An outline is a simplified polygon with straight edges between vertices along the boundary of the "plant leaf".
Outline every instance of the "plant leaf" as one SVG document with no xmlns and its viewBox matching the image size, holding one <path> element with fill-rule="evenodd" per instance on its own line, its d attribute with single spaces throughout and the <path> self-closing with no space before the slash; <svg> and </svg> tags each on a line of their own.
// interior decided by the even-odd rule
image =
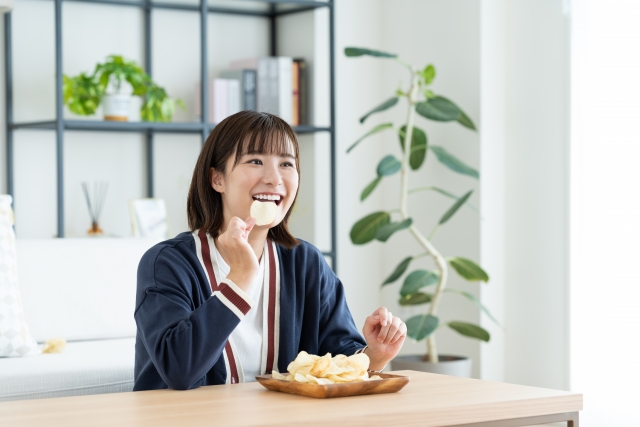
<svg viewBox="0 0 640 427">
<path fill-rule="evenodd" d="M 467 298 L 486 314 L 487 314 L 490 319 L 499 326 L 501 326 L 499 322 L 495 319 L 486 307 L 472 294 L 468 292 L 456 289 L 450 288 L 445 288 L 443 292 L 455 293 L 463 296 Z"/>
<path fill-rule="evenodd" d="M 379 112 L 384 111 L 392 107 L 398 102 L 398 98 L 397 97 L 393 97 L 388 99 L 381 104 L 377 106 L 373 109 L 360 118 L 360 123 L 364 123 L 365 120 L 372 114 Z"/>
<path fill-rule="evenodd" d="M 438 96 L 427 99 L 426 101 L 418 103 L 416 106 L 416 112 L 427 119 L 438 121 L 443 121 L 443 122 L 456 120 L 460 114 L 460 111 L 458 107 L 450 101 L 445 98 Z"/>
<path fill-rule="evenodd" d="M 420 187 L 410 190 L 409 193 L 413 193 L 419 191 L 424 191 L 428 190 L 437 192 L 447 197 L 457 200 L 460 198 L 454 194 L 447 191 L 438 187 L 430 186 L 427 187 Z M 473 210 L 477 212 L 479 212 L 477 208 L 472 204 L 467 201 L 465 204 Z"/>
<path fill-rule="evenodd" d="M 366 55 L 377 57 L 386 58 L 396 58 L 398 54 L 393 54 L 366 48 L 348 47 L 343 51 L 347 57 L 356 57 Z"/>
<path fill-rule="evenodd" d="M 488 282 L 489 278 L 488 275 L 478 264 L 471 260 L 465 258 L 459 257 L 451 257 L 447 259 L 451 266 L 455 269 L 458 274 L 464 278 L 469 281 L 481 281 Z"/>
<path fill-rule="evenodd" d="M 376 187 L 380 181 L 381 181 L 382 177 L 378 177 L 375 179 L 369 184 L 367 186 L 362 192 L 360 197 L 360 201 L 364 201 L 371 193 Z"/>
<path fill-rule="evenodd" d="M 351 239 L 354 244 L 364 244 L 369 242 L 375 238 L 378 229 L 390 222 L 390 216 L 387 212 L 379 211 L 368 215 L 356 222 L 352 228 L 350 234 Z"/>
<path fill-rule="evenodd" d="M 433 65 L 429 64 L 421 71 L 421 77 L 423 78 L 425 85 L 427 85 L 431 84 L 435 76 L 435 69 Z"/>
<path fill-rule="evenodd" d="M 458 109 L 459 113 L 455 120 L 464 126 L 472 130 L 477 130 L 472 120 L 454 103 L 448 99 L 441 96 L 435 97 L 441 100 L 439 102 L 449 103 L 454 106 Z"/>
<path fill-rule="evenodd" d="M 486 330 L 479 326 L 474 324 L 464 322 L 454 321 L 450 321 L 447 325 L 462 335 L 473 338 L 479 339 L 488 343 L 490 339 L 490 334 Z"/>
<path fill-rule="evenodd" d="M 413 170 L 417 170 L 423 163 L 425 159 L 427 147 L 428 145 L 426 133 L 421 129 L 413 126 L 411 149 L 409 163 Z M 403 151 L 405 146 L 404 141 L 406 134 L 406 125 L 400 129 L 398 133 Z"/>
<path fill-rule="evenodd" d="M 382 242 L 386 242 L 391 235 L 396 232 L 406 228 L 410 227 L 412 223 L 412 218 L 408 218 L 403 221 L 399 222 L 393 222 L 379 228 L 376 234 L 376 239 Z"/>
<path fill-rule="evenodd" d="M 454 156 L 447 152 L 443 147 L 430 145 L 429 149 L 433 151 L 440 162 L 450 169 L 456 172 L 463 174 L 479 179 L 479 173 L 474 169 L 468 166 L 462 162 Z"/>
<path fill-rule="evenodd" d="M 392 175 L 396 173 L 401 169 L 402 165 L 400 161 L 392 155 L 387 155 L 380 161 L 377 167 L 377 173 L 379 177 L 388 176 Z"/>
<path fill-rule="evenodd" d="M 391 275 L 387 277 L 381 286 L 395 282 L 398 278 L 402 276 L 408 267 L 413 258 L 414 257 L 408 257 L 403 260 L 400 263 L 391 274 Z"/>
<path fill-rule="evenodd" d="M 473 190 L 471 190 L 468 192 L 454 203 L 454 204 L 443 216 L 440 220 L 439 223 L 440 225 L 443 224 L 451 218 L 456 212 L 467 200 L 470 196 L 472 194 Z"/>
<path fill-rule="evenodd" d="M 461 124 L 466 127 L 470 129 L 475 131 L 477 129 L 476 128 L 472 120 L 461 110 L 460 109 L 460 114 L 456 120 Z"/>
<path fill-rule="evenodd" d="M 418 292 L 418 293 L 413 294 L 399 299 L 398 303 L 402 306 L 407 306 L 425 304 L 431 302 L 433 294 L 423 293 Z"/>
<path fill-rule="evenodd" d="M 439 279 L 439 273 L 434 271 L 426 270 L 416 270 L 408 275 L 405 279 L 402 287 L 399 294 L 403 297 L 413 294 L 417 292 L 422 288 L 428 286 L 433 285 L 437 283 Z"/>
<path fill-rule="evenodd" d="M 407 328 L 407 335 L 414 340 L 419 341 L 427 337 L 436 330 L 439 320 L 437 317 L 427 314 L 415 316 L 407 320 L 406 324 Z"/>
<path fill-rule="evenodd" d="M 386 124 L 381 124 L 375 127 L 364 135 L 362 136 L 356 141 L 347 149 L 347 153 L 348 153 L 359 143 L 366 138 L 374 134 L 386 129 L 393 128 L 393 124 L 391 123 L 384 123 Z"/>
</svg>

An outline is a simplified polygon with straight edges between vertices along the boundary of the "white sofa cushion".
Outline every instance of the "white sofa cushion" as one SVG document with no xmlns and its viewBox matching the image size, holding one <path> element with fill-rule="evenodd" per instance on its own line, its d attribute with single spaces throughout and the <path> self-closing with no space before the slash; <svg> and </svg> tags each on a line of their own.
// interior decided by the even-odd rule
<svg viewBox="0 0 640 427">
<path fill-rule="evenodd" d="M 36 342 L 32 337 L 25 321 L 18 283 L 15 234 L 13 228 L 12 196 L 7 195 L 0 195 L 0 357 L 12 357 L 39 354 L 40 351 Z"/>
<path fill-rule="evenodd" d="M 36 357 L 10 358 L 0 359 L 0 401 L 58 397 L 132 391 L 133 385 L 135 338 L 126 338 L 68 343 L 64 352 L 59 354 L 43 354 Z"/>
<path fill-rule="evenodd" d="M 135 337 L 136 329 L 134 318 L 137 272 L 138 263 L 145 251 L 159 241 L 159 239 L 131 238 L 66 238 L 62 239 L 17 239 L 17 253 L 24 310 L 33 337 L 40 342 L 56 337 L 75 340 L 128 337 Z"/>
</svg>

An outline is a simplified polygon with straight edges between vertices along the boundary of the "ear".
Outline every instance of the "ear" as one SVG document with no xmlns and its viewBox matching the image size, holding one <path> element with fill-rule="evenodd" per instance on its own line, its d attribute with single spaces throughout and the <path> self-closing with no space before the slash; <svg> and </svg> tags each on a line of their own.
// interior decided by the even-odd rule
<svg viewBox="0 0 640 427">
<path fill-rule="evenodd" d="M 222 174 L 218 171 L 211 167 L 209 172 L 210 182 L 211 185 L 217 192 L 222 193 L 224 192 L 224 183 L 222 178 Z"/>
</svg>

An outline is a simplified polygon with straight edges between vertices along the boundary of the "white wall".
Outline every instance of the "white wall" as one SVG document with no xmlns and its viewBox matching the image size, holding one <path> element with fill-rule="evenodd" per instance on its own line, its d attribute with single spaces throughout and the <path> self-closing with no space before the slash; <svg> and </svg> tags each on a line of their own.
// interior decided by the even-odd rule
<svg viewBox="0 0 640 427">
<path fill-rule="evenodd" d="M 502 327 L 496 324 L 485 314 L 481 314 L 481 325 L 491 333 L 491 341 L 480 348 L 480 378 L 496 381 L 505 381 L 505 335 L 503 327 L 505 322 L 506 226 L 505 220 L 506 210 L 506 126 L 506 87 L 505 83 L 506 69 L 506 0 L 483 0 L 481 4 L 481 31 L 480 35 L 481 47 L 481 118 L 480 122 L 481 136 L 481 144 L 480 168 L 482 175 L 480 183 L 480 207 L 483 220 L 480 225 L 481 243 L 481 265 L 491 273 L 491 286 L 482 287 L 480 293 L 482 302 L 501 323 Z"/>
<path fill-rule="evenodd" d="M 483 259 L 495 269 L 496 289 L 482 293 L 483 303 L 504 313 L 505 339 L 483 347 L 483 377 L 515 383 L 562 389 L 568 388 L 568 296 L 568 224 L 567 208 L 568 190 L 569 54 L 569 24 L 567 3 L 561 0 L 535 0 L 521 1 L 489 0 L 483 2 L 482 24 L 483 80 L 483 171 L 487 170 L 483 184 L 482 210 L 487 219 L 483 226 Z"/>
<path fill-rule="evenodd" d="M 640 252 L 639 202 L 637 196 L 640 190 L 639 150 L 640 130 L 638 125 L 640 86 L 637 77 L 640 70 L 640 59 L 636 53 L 640 47 L 640 5 L 637 1 L 587 0 L 573 5 L 572 62 L 571 195 L 571 320 L 570 324 L 571 390 L 584 393 L 585 409 L 581 422 L 583 426 L 640 425 L 640 415 L 636 409 L 640 368 L 635 358 L 640 348 L 638 329 L 640 323 L 637 263 Z"/>
<path fill-rule="evenodd" d="M 339 275 L 346 286 L 349 306 L 359 327 L 363 324 L 365 318 L 380 305 L 379 283 L 384 271 L 381 265 L 382 249 L 379 245 L 353 246 L 349 237 L 351 226 L 360 218 L 368 213 L 384 207 L 382 192 L 375 193 L 362 204 L 359 200 L 360 191 L 369 181 L 382 152 L 380 148 L 383 137 L 374 137 L 363 147 L 346 155 L 347 148 L 365 132 L 358 120 L 372 105 L 376 105 L 385 95 L 382 87 L 383 71 L 373 60 L 348 58 L 344 56 L 344 48 L 350 46 L 367 46 L 375 48 L 383 43 L 383 35 L 380 30 L 383 20 L 381 1 L 377 0 L 336 1 L 336 107 L 338 184 L 337 188 L 338 224 Z"/>
</svg>

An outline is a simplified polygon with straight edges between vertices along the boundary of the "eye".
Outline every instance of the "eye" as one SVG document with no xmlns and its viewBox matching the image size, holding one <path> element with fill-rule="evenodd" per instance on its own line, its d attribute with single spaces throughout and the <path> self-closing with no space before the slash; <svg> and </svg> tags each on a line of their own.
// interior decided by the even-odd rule
<svg viewBox="0 0 640 427">
<path fill-rule="evenodd" d="M 260 165 L 262 164 L 262 161 L 259 159 L 252 159 L 247 162 L 248 163 Z"/>
<path fill-rule="evenodd" d="M 289 162 L 285 162 L 281 165 L 288 167 L 294 167 L 293 163 Z"/>
</svg>

